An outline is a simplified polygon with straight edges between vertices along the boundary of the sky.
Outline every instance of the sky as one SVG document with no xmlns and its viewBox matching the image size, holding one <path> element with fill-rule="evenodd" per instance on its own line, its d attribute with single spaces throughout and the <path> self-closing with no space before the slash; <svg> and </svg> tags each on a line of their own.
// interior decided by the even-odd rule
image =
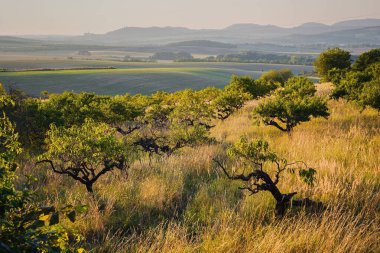
<svg viewBox="0 0 380 253">
<path fill-rule="evenodd" d="M 209 28 L 223 28 L 232 24 L 243 23 L 270 24 L 286 27 L 296 26 L 308 22 L 319 22 L 327 24 L 331 24 L 342 20 L 368 18 L 380 18 L 380 0 L 0 0 L 0 35 L 24 35 L 28 34 L 45 35 L 79 35 L 87 32 L 94 33 L 103 33 L 127 26 L 143 27 L 156 26 L 172 26 L 202 29 Z"/>
</svg>

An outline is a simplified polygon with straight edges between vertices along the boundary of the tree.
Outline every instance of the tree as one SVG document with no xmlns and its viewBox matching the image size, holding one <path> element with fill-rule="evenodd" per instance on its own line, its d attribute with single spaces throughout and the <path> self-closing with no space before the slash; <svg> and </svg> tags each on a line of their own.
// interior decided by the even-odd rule
<svg viewBox="0 0 380 253">
<path fill-rule="evenodd" d="M 242 93 L 246 93 L 251 95 L 251 99 L 256 99 L 260 97 L 262 97 L 268 94 L 273 90 L 277 88 L 277 87 L 274 83 L 263 81 L 263 79 L 254 81 L 254 79 L 248 76 L 244 76 L 240 77 L 234 75 L 232 77 L 229 85 L 225 87 L 226 92 L 227 91 L 234 91 Z"/>
<path fill-rule="evenodd" d="M 240 109 L 244 106 L 245 102 L 251 98 L 251 95 L 247 93 L 242 93 L 236 90 L 230 89 L 229 90 L 227 86 L 223 91 L 221 91 L 219 95 L 212 101 L 212 105 L 214 108 L 215 112 L 215 116 L 217 119 L 224 120 L 231 116 L 233 113 Z"/>
<path fill-rule="evenodd" d="M 233 160 L 228 167 L 233 167 L 243 172 L 239 174 L 231 173 L 231 169 L 227 168 L 226 164 L 217 159 L 214 159 L 218 166 L 229 179 L 241 181 L 245 183 L 240 189 L 249 191 L 252 194 L 256 194 L 262 191 L 266 191 L 270 192 L 276 202 L 275 212 L 276 216 L 282 216 L 290 205 L 297 206 L 306 206 L 315 205 L 320 206 L 322 205 L 309 199 L 291 200 L 298 192 L 293 192 L 285 194 L 281 192 L 277 186 L 280 180 L 280 176 L 284 171 L 293 172 L 298 171 L 298 174 L 305 183 L 312 186 L 314 183 L 316 170 L 308 167 L 306 163 L 299 161 L 290 163 L 285 159 L 279 157 L 272 151 L 269 148 L 268 142 L 264 140 L 260 139 L 253 141 L 249 141 L 244 137 L 228 148 L 227 153 L 229 160 Z M 250 172 L 248 174 L 244 173 L 247 168 Z M 268 170 L 269 167 L 273 171 Z"/>
<path fill-rule="evenodd" d="M 269 98 L 257 106 L 254 110 L 254 114 L 260 118 L 264 124 L 273 126 L 282 131 L 287 132 L 290 136 L 294 127 L 303 122 L 310 121 L 312 117 L 323 117 L 327 118 L 329 114 L 327 106 L 327 102 L 324 98 L 315 96 L 316 90 L 314 84 L 305 77 L 293 77 L 286 82 L 283 88 L 276 91 L 273 97 Z"/>
<path fill-rule="evenodd" d="M 42 155 L 38 164 L 47 163 L 54 173 L 68 176 L 85 185 L 88 192 L 93 194 L 93 185 L 101 176 L 115 169 L 124 170 L 134 155 L 131 145 L 115 136 L 116 131 L 104 123 L 96 123 L 94 120 L 86 119 L 83 125 L 77 126 L 75 125 L 69 128 L 58 127 L 53 124 L 47 135 L 46 143 L 47 147 L 47 151 Z"/>
<path fill-rule="evenodd" d="M 142 97 L 138 100 L 134 100 L 133 105 L 142 104 L 141 108 L 142 112 L 135 118 L 132 123 L 126 124 L 129 127 L 118 127 L 117 130 L 122 134 L 126 136 L 132 136 L 133 144 L 151 155 L 155 154 L 162 155 L 170 155 L 174 152 L 187 146 L 191 146 L 208 141 L 209 129 L 213 128 L 218 120 L 225 120 L 236 111 L 241 108 L 244 104 L 251 96 L 239 89 L 230 89 L 228 85 L 226 88 L 222 90 L 215 88 L 208 88 L 198 91 L 194 91 L 189 89 L 170 94 L 160 92 L 155 94 L 150 97 Z"/>
<path fill-rule="evenodd" d="M 342 75 L 338 77 L 334 78 L 334 82 L 335 88 L 330 96 L 335 99 L 341 98 L 344 98 L 350 101 L 357 101 L 363 88 L 364 83 L 370 81 L 370 77 L 367 73 L 358 71 L 349 71 L 347 72 L 346 72 Z"/>
<path fill-rule="evenodd" d="M 40 207 L 34 201 L 32 193 L 29 189 L 28 185 L 24 185 L 21 190 L 17 190 L 14 182 L 17 178 L 15 171 L 18 167 L 16 160 L 17 156 L 22 152 L 21 146 L 18 140 L 18 135 L 15 131 L 14 126 L 5 114 L 4 107 L 15 103 L 4 93 L 0 91 L 0 110 L 3 114 L 0 118 L 0 252 L 74 252 L 75 249 L 70 249 L 69 242 L 68 232 L 63 226 L 59 224 L 60 214 L 64 213 L 73 220 L 76 212 L 69 207 L 64 210 L 59 211 L 52 207 Z"/>
<path fill-rule="evenodd" d="M 143 149 L 142 150 L 151 154 L 166 155 L 171 155 L 173 152 L 186 146 L 191 146 L 207 140 L 208 131 L 215 126 L 213 123 L 213 112 L 210 100 L 213 100 L 216 93 L 214 89 L 202 90 L 197 92 L 189 89 L 171 94 L 159 94 L 159 98 L 153 103 L 146 107 L 144 114 L 140 119 L 140 127 L 137 133 L 137 138 L 133 143 Z"/>
<path fill-rule="evenodd" d="M 349 69 L 351 65 L 351 54 L 347 51 L 343 50 L 339 48 L 330 48 L 319 55 L 314 64 L 316 68 L 317 72 L 322 78 L 325 81 L 330 81 L 330 79 L 328 75 L 329 71 L 335 68 L 338 69 Z"/>
<path fill-rule="evenodd" d="M 361 54 L 354 63 L 353 65 L 353 69 L 360 71 L 364 71 L 366 69 L 371 65 L 375 63 L 380 62 L 380 49 L 373 49 L 371 50 L 370 50 Z"/>
<path fill-rule="evenodd" d="M 380 113 L 380 80 L 376 80 L 369 82 L 365 83 L 362 90 L 358 100 L 360 105 L 364 107 L 368 106 L 373 108 L 379 111 Z"/>
<path fill-rule="evenodd" d="M 289 69 L 282 69 L 278 70 L 270 70 L 263 74 L 259 79 L 259 80 L 263 80 L 267 83 L 271 83 L 274 84 L 279 83 L 281 86 L 285 84 L 285 83 L 289 78 L 293 77 L 293 74 L 291 70 Z"/>
</svg>

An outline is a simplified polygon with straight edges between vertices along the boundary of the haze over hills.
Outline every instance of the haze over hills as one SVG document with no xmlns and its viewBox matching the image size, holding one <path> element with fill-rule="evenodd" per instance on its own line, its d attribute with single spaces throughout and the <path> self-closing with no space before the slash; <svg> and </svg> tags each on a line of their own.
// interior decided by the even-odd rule
<svg viewBox="0 0 380 253">
<path fill-rule="evenodd" d="M 203 29 L 199 30 L 179 27 L 126 27 L 103 34 L 85 34 L 81 36 L 53 36 L 45 35 L 41 36 L 33 35 L 16 37 L 6 36 L 0 36 L 0 51 L 6 52 L 15 51 L 40 51 L 69 50 L 73 51 L 86 50 L 97 50 L 101 49 L 114 50 L 143 51 L 152 53 L 161 51 L 197 53 L 214 55 L 238 52 L 242 50 L 273 52 L 304 52 L 315 53 L 332 46 L 349 47 L 380 47 L 380 19 L 362 19 L 360 20 L 349 20 L 330 25 L 312 22 L 303 24 L 297 27 L 287 28 L 271 25 L 245 24 L 235 24 L 222 29 Z"/>
<path fill-rule="evenodd" d="M 274 43 L 278 44 L 321 43 L 345 44 L 360 43 L 380 43 L 380 19 L 362 19 L 360 20 L 350 20 L 341 22 L 331 25 L 327 25 L 319 23 L 306 23 L 296 27 L 287 28 L 271 25 L 245 24 L 235 24 L 223 29 L 203 29 L 199 30 L 179 27 L 149 27 L 145 28 L 135 27 L 126 27 L 103 34 L 84 34 L 83 36 L 67 37 L 61 41 L 72 43 L 121 46 L 146 45 L 161 45 L 190 40 L 210 40 L 220 42 L 237 44 L 252 43 Z"/>
</svg>

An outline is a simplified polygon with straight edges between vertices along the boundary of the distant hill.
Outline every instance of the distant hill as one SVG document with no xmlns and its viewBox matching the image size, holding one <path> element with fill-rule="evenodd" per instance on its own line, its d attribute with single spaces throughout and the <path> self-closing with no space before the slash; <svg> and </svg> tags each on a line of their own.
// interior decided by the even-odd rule
<svg viewBox="0 0 380 253">
<path fill-rule="evenodd" d="M 316 34 L 331 31 L 337 29 L 331 26 L 319 23 L 309 22 L 311 23 L 306 23 L 296 27 L 290 29 L 293 34 Z"/>
<path fill-rule="evenodd" d="M 41 41 L 29 39 L 17 37 L 9 36 L 0 36 L 0 44 L 5 43 L 37 43 Z"/>
<path fill-rule="evenodd" d="M 266 43 L 270 43 L 282 45 L 311 43 L 315 44 L 326 43 L 334 44 L 371 43 L 375 43 L 378 36 L 378 28 L 380 25 L 380 19 L 360 19 L 358 20 L 350 20 L 341 22 L 331 25 L 310 22 L 291 28 L 287 28 L 271 25 L 245 24 L 235 24 L 223 29 L 202 29 L 198 30 L 179 27 L 149 27 L 145 28 L 135 27 L 126 27 L 103 34 L 85 34 L 81 36 L 65 37 L 60 40 L 66 43 L 99 45 L 112 46 L 164 46 L 168 44 L 172 46 L 181 47 L 189 46 L 204 47 L 208 44 L 220 48 L 221 44 L 212 44 L 206 41 L 229 44 Z M 364 29 L 362 32 L 357 29 Z M 177 44 L 185 42 L 185 44 Z"/>
<path fill-rule="evenodd" d="M 233 44 L 219 42 L 206 40 L 193 40 L 189 41 L 184 41 L 175 43 L 171 43 L 165 46 L 172 47 L 196 47 L 223 48 L 229 49 L 234 48 L 238 47 L 237 46 Z"/>
<path fill-rule="evenodd" d="M 370 27 L 353 29 L 322 33 L 318 34 L 308 35 L 292 35 L 283 38 L 283 42 L 296 43 L 314 43 L 337 44 L 375 44 L 380 45 L 380 26 L 376 26 L 374 27 Z"/>
<path fill-rule="evenodd" d="M 358 20 L 349 20 L 336 23 L 331 26 L 335 27 L 352 28 L 360 28 L 367 27 L 380 26 L 380 19 L 362 19 Z"/>
</svg>

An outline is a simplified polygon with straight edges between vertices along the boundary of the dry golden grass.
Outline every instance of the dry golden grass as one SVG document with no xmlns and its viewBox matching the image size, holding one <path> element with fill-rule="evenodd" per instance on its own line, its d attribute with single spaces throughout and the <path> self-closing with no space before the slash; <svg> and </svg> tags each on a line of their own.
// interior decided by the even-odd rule
<svg viewBox="0 0 380 253">
<path fill-rule="evenodd" d="M 149 160 L 143 159 L 133 165 L 128 178 L 115 172 L 104 178 L 95 186 L 98 202 L 92 205 L 90 212 L 75 223 L 68 225 L 84 234 L 86 238 L 86 247 L 96 252 L 279 252 L 380 252 L 380 118 L 374 110 L 361 111 L 354 105 L 341 101 L 329 101 L 330 119 L 316 119 L 296 127 L 291 138 L 274 128 L 255 124 L 250 113 L 257 102 L 249 102 L 245 108 L 213 129 L 212 135 L 219 141 L 233 142 L 243 135 L 254 138 L 265 137 L 276 152 L 289 160 L 303 160 L 318 171 L 315 187 L 309 188 L 293 175 L 284 176 L 278 187 L 284 192 L 297 191 L 299 197 L 310 197 L 324 202 L 328 207 L 326 211 L 317 215 L 311 215 L 304 212 L 292 212 L 282 219 L 276 219 L 273 214 L 274 202 L 269 194 L 261 193 L 251 196 L 237 190 L 238 183 L 229 181 L 217 173 L 211 158 L 222 152 L 222 145 L 217 144 L 188 149 L 172 157 Z M 43 184 L 40 191 L 44 198 L 57 205 L 87 201 L 84 188 L 68 179 L 39 171 L 37 175 Z M 319 89 L 320 94 L 327 94 L 328 84 Z"/>
</svg>

